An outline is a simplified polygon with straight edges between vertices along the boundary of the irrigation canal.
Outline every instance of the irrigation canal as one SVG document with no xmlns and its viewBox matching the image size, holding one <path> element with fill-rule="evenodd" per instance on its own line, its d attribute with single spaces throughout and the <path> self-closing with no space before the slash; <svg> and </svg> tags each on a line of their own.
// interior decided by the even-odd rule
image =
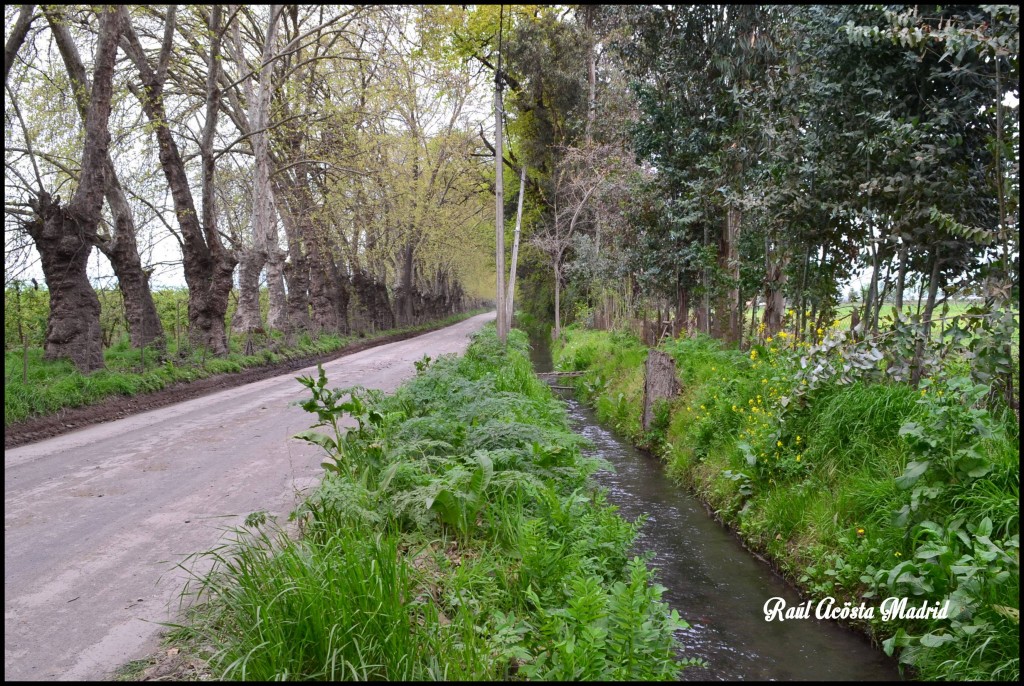
<svg viewBox="0 0 1024 686">
<path fill-rule="evenodd" d="M 798 594 L 763 563 L 750 554 L 728 530 L 711 518 L 698 500 L 666 476 L 659 460 L 644 454 L 599 425 L 592 411 L 569 397 L 565 399 L 573 429 L 594 443 L 589 453 L 606 459 L 616 470 L 598 472 L 594 479 L 609 492 L 609 500 L 631 521 L 644 514 L 647 518 L 636 543 L 636 552 L 652 551 L 658 582 L 667 588 L 663 598 L 691 627 L 679 633 L 686 657 L 700 657 L 709 664 L 706 668 L 688 668 L 682 676 L 687 680 L 828 680 L 893 681 L 901 679 L 894 660 L 870 644 L 866 637 L 836 623 L 812 618 L 808 619 L 765 622 L 764 605 L 772 597 L 783 597 L 790 608 L 802 602 Z M 534 369 L 539 372 L 552 370 L 552 357 L 546 340 L 531 340 Z"/>
</svg>

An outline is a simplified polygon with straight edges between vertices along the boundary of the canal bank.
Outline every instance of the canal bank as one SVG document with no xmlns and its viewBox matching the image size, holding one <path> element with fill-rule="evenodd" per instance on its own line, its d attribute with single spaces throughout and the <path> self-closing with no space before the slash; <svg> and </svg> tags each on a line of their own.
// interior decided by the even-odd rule
<svg viewBox="0 0 1024 686">
<path fill-rule="evenodd" d="M 659 582 L 666 587 L 663 599 L 691 624 L 678 635 L 688 656 L 706 660 L 708 667 L 687 669 L 682 676 L 687 680 L 839 680 L 890 681 L 900 679 L 895 661 L 870 644 L 866 637 L 836 623 L 812 618 L 765 621 L 765 604 L 780 598 L 790 608 L 803 602 L 796 591 L 748 551 L 727 529 L 710 517 L 701 502 L 669 479 L 658 459 L 642 453 L 601 426 L 591 410 L 569 397 L 564 398 L 573 429 L 591 441 L 590 453 L 614 465 L 614 471 L 601 471 L 592 478 L 609 492 L 609 499 L 627 519 L 647 517 L 636 543 L 637 554 L 648 553 Z M 533 340 L 532 360 L 537 373 L 552 370 L 551 353 L 544 339 Z"/>
</svg>

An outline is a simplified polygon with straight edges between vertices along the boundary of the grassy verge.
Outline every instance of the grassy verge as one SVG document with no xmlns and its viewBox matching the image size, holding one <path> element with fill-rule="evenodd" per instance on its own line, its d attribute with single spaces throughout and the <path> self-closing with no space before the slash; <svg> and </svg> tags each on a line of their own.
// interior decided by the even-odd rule
<svg viewBox="0 0 1024 686">
<path fill-rule="evenodd" d="M 10 350 L 5 353 L 5 426 L 33 417 L 49 415 L 64 409 L 92 404 L 114 395 L 130 396 L 159 390 L 175 382 L 188 382 L 222 373 L 236 373 L 243 370 L 336 351 L 357 340 L 368 340 L 452 324 L 484 311 L 480 309 L 428 324 L 378 332 L 364 337 L 323 334 L 318 337 L 304 333 L 289 340 L 279 333 L 261 339 L 254 354 L 244 355 L 246 342 L 236 335 L 230 342 L 232 353 L 223 357 L 206 356 L 201 350 L 179 355 L 172 339 L 160 362 L 156 350 L 131 348 L 126 339 L 103 352 L 107 368 L 84 376 L 67 360 L 44 361 L 42 348 L 30 348 L 28 352 L 27 384 L 25 380 L 22 350 Z"/>
<path fill-rule="evenodd" d="M 477 336 L 464 357 L 420 361 L 417 376 L 389 397 L 361 389 L 329 390 L 324 376 L 302 380 L 313 394 L 303 407 L 317 414 L 326 432 L 308 431 L 299 436 L 326 449 L 325 478 L 319 490 L 295 514 L 304 536 L 297 541 L 261 517 L 251 517 L 230 546 L 199 556 L 213 559 L 213 572 L 197 578 L 185 592 L 207 600 L 175 637 L 186 645 L 213 645 L 210 667 L 218 678 L 260 680 L 299 679 L 675 679 L 683 666 L 673 632 L 686 624 L 660 600 L 661 593 L 643 559 L 627 555 L 640 524 L 624 521 L 587 479 L 598 463 L 580 455 L 581 438 L 570 431 L 561 405 L 531 371 L 524 334 L 514 330 L 503 353 L 490 326 Z M 344 433 L 337 425 L 343 414 L 354 417 L 358 426 Z"/>
<path fill-rule="evenodd" d="M 835 596 L 839 605 L 874 607 L 874 617 L 861 623 L 923 679 L 1016 679 L 1019 675 L 1019 430 L 1011 412 L 991 414 L 983 401 L 988 390 L 965 377 L 960 362 L 951 361 L 917 390 L 904 383 L 855 381 L 821 383 L 798 395 L 794 358 L 773 347 L 758 346 L 747 355 L 704 337 L 668 341 L 662 348 L 675 359 L 683 393 L 672 402 L 658 407 L 651 431 L 641 430 L 645 348 L 631 335 L 570 329 L 556 352 L 556 367 L 588 372 L 575 380 L 580 395 L 594 404 L 600 420 L 665 458 L 670 474 L 690 487 L 754 548 L 764 552 L 814 600 Z M 888 597 L 906 597 L 910 606 L 949 601 L 949 618 L 883 620 L 880 603 Z"/>
</svg>

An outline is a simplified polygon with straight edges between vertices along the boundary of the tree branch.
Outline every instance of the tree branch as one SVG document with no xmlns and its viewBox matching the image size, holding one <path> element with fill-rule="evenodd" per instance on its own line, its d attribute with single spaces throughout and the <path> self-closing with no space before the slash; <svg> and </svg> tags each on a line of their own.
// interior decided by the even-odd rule
<svg viewBox="0 0 1024 686">
<path fill-rule="evenodd" d="M 5 86 L 14 62 L 15 57 L 27 34 L 35 17 L 34 12 L 35 5 L 22 5 L 19 15 L 12 34 L 5 44 Z"/>
</svg>

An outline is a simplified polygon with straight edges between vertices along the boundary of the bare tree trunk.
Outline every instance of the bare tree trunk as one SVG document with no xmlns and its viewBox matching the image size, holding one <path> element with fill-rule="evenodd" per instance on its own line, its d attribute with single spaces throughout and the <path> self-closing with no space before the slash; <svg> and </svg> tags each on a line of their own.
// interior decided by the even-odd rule
<svg viewBox="0 0 1024 686">
<path fill-rule="evenodd" d="M 769 240 L 766 236 L 766 270 L 765 293 L 765 310 L 763 319 L 767 336 L 773 336 L 781 329 L 784 309 L 783 287 L 786 281 L 785 268 L 787 259 L 784 255 L 776 256 L 770 248 Z"/>
<path fill-rule="evenodd" d="M 287 305 L 283 277 L 284 255 L 278 244 L 276 213 L 270 179 L 269 135 L 266 130 L 269 124 L 272 83 L 272 69 L 269 64 L 275 54 L 278 21 L 281 11 L 281 5 L 271 5 L 269 22 L 262 51 L 258 93 L 250 99 L 251 144 L 254 156 L 254 173 L 253 244 L 242 256 L 243 269 L 250 272 L 239 285 L 239 289 L 258 287 L 260 273 L 266 264 L 269 307 L 267 322 L 268 328 L 281 330 L 287 327 Z M 259 296 L 258 292 L 241 293 L 233 328 L 240 332 L 262 327 L 259 308 Z"/>
<path fill-rule="evenodd" d="M 554 265 L 555 293 L 555 319 L 553 336 L 556 340 L 561 334 L 560 300 L 561 280 L 561 271 L 559 261 L 556 261 Z"/>
<path fill-rule="evenodd" d="M 796 310 L 796 330 L 794 333 L 798 340 L 802 340 L 802 333 L 806 325 L 806 318 L 805 314 L 806 308 L 806 299 L 808 275 L 810 258 L 810 245 L 805 251 L 801 281 Z"/>
<path fill-rule="evenodd" d="M 758 308 L 758 294 L 755 292 L 752 299 L 751 314 L 749 334 L 749 338 L 753 341 L 755 337 L 756 315 Z"/>
<path fill-rule="evenodd" d="M 511 330 L 514 311 L 514 295 L 516 279 L 516 275 L 523 205 L 526 173 L 525 163 L 521 170 L 521 179 L 518 202 L 517 214 L 509 275 L 508 287 L 506 328 Z"/>
<path fill-rule="evenodd" d="M 348 318 L 348 306 L 350 298 L 349 276 L 345 271 L 345 265 L 332 262 L 330 288 L 337 324 L 337 330 L 343 334 L 348 334 L 350 330 Z"/>
<path fill-rule="evenodd" d="M 266 256 L 258 250 L 253 248 L 243 252 L 238 266 L 238 300 L 232 323 L 232 329 L 237 333 L 244 333 L 253 331 L 262 327 L 259 304 L 259 278 L 262 264 Z"/>
<path fill-rule="evenodd" d="M 26 225 L 27 232 L 31 236 L 40 255 L 44 276 L 49 289 L 49 309 L 44 347 L 46 360 L 68 358 L 80 372 L 87 373 L 104 367 L 99 301 L 87 277 L 87 263 L 93 247 L 89 231 L 95 232 L 97 224 L 83 221 L 67 207 L 60 207 L 59 198 L 53 199 L 48 193 L 40 192 L 37 198 L 29 201 L 37 217 Z M 83 168 L 83 177 L 90 172 Z"/>
<path fill-rule="evenodd" d="M 108 258 L 114 270 L 123 299 L 127 324 L 132 346 L 137 348 L 154 345 L 161 349 L 165 347 L 165 335 L 162 323 L 156 310 L 149 283 L 149 275 L 142 267 L 135 240 L 134 224 L 131 228 L 119 229 L 116 237 L 111 241 L 100 241 L 98 245 Z"/>
<path fill-rule="evenodd" d="M 127 325 L 133 347 L 139 347 L 154 344 L 163 349 L 164 344 L 164 332 L 150 291 L 148 274 L 143 270 L 137 246 L 135 222 L 108 150 L 104 160 L 105 197 L 111 210 L 114 227 L 113 235 L 109 238 L 97 236 L 96 245 L 107 256 L 114 270 L 122 294 Z M 87 118 L 89 103 L 86 70 L 66 23 L 58 8 L 50 6 L 43 9 L 74 89 L 75 101 L 83 121 Z"/>
<path fill-rule="evenodd" d="M 931 318 L 934 310 L 938 287 L 938 275 L 941 262 L 940 247 L 936 246 L 932 258 L 928 290 L 928 296 L 923 318 L 923 332 L 916 342 L 914 358 L 911 367 L 911 386 L 917 387 L 923 373 L 923 362 L 924 342 L 930 335 L 932 322 Z"/>
<path fill-rule="evenodd" d="M 908 248 L 906 242 L 901 242 L 899 253 L 899 264 L 896 287 L 895 300 L 895 311 L 897 319 L 901 318 L 902 314 L 907 262 L 908 254 Z"/>
<path fill-rule="evenodd" d="M 942 262 L 941 253 L 941 247 L 936 245 L 931 267 L 928 290 L 928 294 L 922 319 L 925 327 L 925 337 L 929 336 L 931 331 L 932 319 L 936 303 L 938 286 L 938 275 L 940 266 Z"/>
<path fill-rule="evenodd" d="M 314 327 L 321 331 L 338 331 L 337 311 L 330 294 L 329 275 L 318 259 L 313 259 L 310 271 L 310 301 L 312 312 L 312 319 Z"/>
<path fill-rule="evenodd" d="M 862 322 L 865 335 L 872 329 L 873 316 L 874 308 L 876 308 L 878 296 L 879 252 L 878 242 L 872 241 L 873 252 L 872 255 L 872 273 L 868 293 L 864 305 L 864 314 L 862 318 Z M 872 238 L 874 238 L 874 232 L 872 228 Z"/>
<path fill-rule="evenodd" d="M 266 267 L 269 305 L 267 324 L 268 328 L 283 331 L 289 330 L 288 315 L 288 302 L 285 289 L 284 270 L 286 255 L 276 244 L 277 235 L 275 230 L 272 237 L 275 243 L 269 254 Z"/>
<path fill-rule="evenodd" d="M 126 37 L 121 45 L 140 73 L 144 92 L 134 89 L 153 128 L 157 139 L 160 162 L 170 189 L 184 244 L 183 261 L 186 282 L 189 289 L 189 342 L 219 355 L 227 351 L 224 322 L 236 259 L 223 245 L 217 231 L 213 187 L 215 167 L 213 140 L 221 91 L 217 86 L 220 63 L 220 30 L 221 6 L 214 5 L 211 9 L 210 29 L 211 41 L 207 64 L 206 120 L 200 144 L 203 182 L 203 223 L 199 222 L 183 161 L 169 129 L 169 122 L 162 98 L 163 79 L 169 59 L 173 36 L 175 5 L 168 9 L 164 43 L 161 49 L 157 73 L 150 67 L 144 50 L 130 23 L 130 18 L 126 6 L 119 7 Z"/>
<path fill-rule="evenodd" d="M 677 280 L 677 303 L 674 332 L 674 336 L 678 337 L 688 330 L 689 304 L 689 290 L 685 288 Z"/>
<path fill-rule="evenodd" d="M 720 297 L 716 305 L 717 333 L 719 337 L 733 344 L 739 340 L 741 332 L 741 326 L 739 312 L 739 261 L 738 244 L 742 212 L 738 207 L 730 206 L 727 210 L 725 227 L 720 248 L 719 265 L 733 281 L 733 285 Z"/>
<path fill-rule="evenodd" d="M 43 271 L 50 291 L 50 305 L 44 349 L 46 359 L 69 358 L 80 371 L 87 373 L 104 367 L 99 301 L 87 277 L 87 261 L 96 238 L 105 187 L 105 162 L 108 156 L 110 139 L 108 124 L 111 106 L 113 73 L 122 22 L 116 10 L 107 8 L 101 11 L 91 94 L 85 121 L 85 135 L 78 188 L 66 207 L 61 207 L 60 202 L 41 189 L 31 204 L 37 216 L 25 225 L 40 254 Z"/>
<path fill-rule="evenodd" d="M 400 266 L 400 282 L 397 299 L 399 324 L 407 326 L 413 324 L 415 291 L 414 276 L 414 247 L 409 241 L 402 250 Z M 503 318 L 499 309 L 499 320 Z"/>
<path fill-rule="evenodd" d="M 695 331 L 707 333 L 709 329 L 708 307 L 706 303 L 706 295 L 695 309 Z"/>
<path fill-rule="evenodd" d="M 310 328 L 309 303 L 309 294 L 310 278 L 308 261 L 302 250 L 295 219 L 290 204 L 286 201 L 282 203 L 280 215 L 285 226 L 285 231 L 289 244 L 289 260 L 284 265 L 283 274 L 287 287 L 287 310 L 288 322 L 284 329 L 291 331 L 305 331 Z M 284 200 L 286 194 L 280 194 Z"/>
</svg>

